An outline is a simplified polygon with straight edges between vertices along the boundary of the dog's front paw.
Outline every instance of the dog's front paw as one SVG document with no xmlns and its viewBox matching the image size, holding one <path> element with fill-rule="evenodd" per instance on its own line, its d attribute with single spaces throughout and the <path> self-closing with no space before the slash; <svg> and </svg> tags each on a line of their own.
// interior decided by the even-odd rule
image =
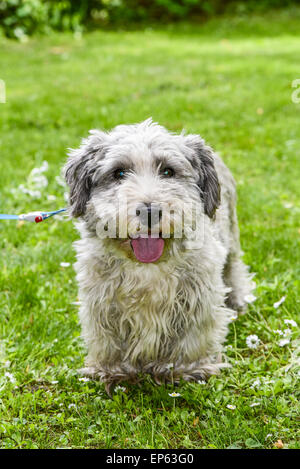
<svg viewBox="0 0 300 469">
<path fill-rule="evenodd" d="M 203 359 L 188 366 L 182 368 L 178 370 L 178 374 L 181 374 L 181 378 L 185 381 L 192 382 L 201 382 L 199 383 L 206 382 L 210 377 L 210 376 L 219 374 L 222 369 L 231 367 L 230 363 L 222 362 L 221 359 L 221 355 L 216 356 L 216 361 L 211 361 L 211 358 Z"/>
<path fill-rule="evenodd" d="M 231 292 L 231 294 L 230 292 L 226 301 L 226 305 L 235 312 L 239 315 L 243 315 L 247 312 L 248 304 L 244 297 L 236 295 L 236 294 Z"/>
<path fill-rule="evenodd" d="M 185 381 L 189 382 L 206 383 L 208 379 L 208 377 L 203 373 L 196 372 L 194 373 L 190 373 L 182 375 L 182 379 Z"/>
<path fill-rule="evenodd" d="M 90 377 L 92 378 L 96 378 L 99 372 L 100 371 L 96 369 L 98 368 L 92 367 L 84 367 L 77 370 L 77 372 L 82 376 Z"/>
<path fill-rule="evenodd" d="M 87 376 L 93 379 L 97 379 L 105 385 L 105 390 L 111 398 L 114 387 L 124 381 L 133 384 L 139 383 L 140 379 L 138 375 L 138 370 L 131 366 L 127 364 L 123 364 L 115 365 L 112 367 L 103 366 L 99 364 L 99 366 L 87 366 L 78 370 L 79 375 Z"/>
</svg>

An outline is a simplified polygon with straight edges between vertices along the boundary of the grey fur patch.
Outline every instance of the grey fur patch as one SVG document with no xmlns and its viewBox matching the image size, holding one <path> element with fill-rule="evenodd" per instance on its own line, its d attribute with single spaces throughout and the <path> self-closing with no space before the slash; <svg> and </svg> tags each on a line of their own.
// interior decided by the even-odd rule
<svg viewBox="0 0 300 469">
<path fill-rule="evenodd" d="M 90 198 L 92 186 L 92 179 L 93 175 L 97 169 L 97 161 L 104 157 L 104 149 L 105 133 L 96 130 L 92 130 L 90 135 L 87 139 L 83 139 L 79 149 L 71 149 L 69 153 L 69 157 L 64 168 L 64 173 L 66 181 L 70 187 L 70 198 L 69 196 L 70 212 L 71 216 L 76 217 L 84 215 L 87 203 Z"/>
<path fill-rule="evenodd" d="M 211 218 L 213 218 L 216 210 L 219 206 L 221 201 L 220 185 L 214 163 L 214 156 L 213 151 L 210 147 L 206 145 L 203 139 L 197 135 L 188 135 L 186 138 L 186 143 L 194 149 L 196 156 L 192 162 L 193 166 L 198 170 L 199 175 L 199 179 L 197 184 L 200 190 L 200 195 L 203 202 L 205 213 Z"/>
</svg>

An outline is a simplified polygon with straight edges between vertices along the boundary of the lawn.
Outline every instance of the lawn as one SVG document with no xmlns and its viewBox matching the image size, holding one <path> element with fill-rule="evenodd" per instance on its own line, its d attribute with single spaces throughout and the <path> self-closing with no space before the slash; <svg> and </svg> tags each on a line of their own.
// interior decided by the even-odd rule
<svg viewBox="0 0 300 469">
<path fill-rule="evenodd" d="M 300 448 L 297 426 L 299 387 L 299 329 L 287 320 L 299 321 L 300 226 L 299 105 L 292 102 L 292 81 L 300 77 L 299 64 L 300 37 L 299 32 L 300 9 L 267 13 L 263 16 L 220 18 L 199 26 L 183 24 L 129 31 L 97 31 L 81 35 L 57 34 L 34 38 L 22 43 L 0 38 L 0 78 L 6 82 L 6 104 L 0 104 L 0 212 L 21 213 L 32 210 L 54 210 L 65 205 L 65 189 L 58 177 L 68 147 L 76 147 L 90 128 L 109 128 L 119 123 L 133 123 L 151 116 L 171 130 L 199 133 L 221 154 L 237 180 L 239 218 L 244 259 L 256 275 L 256 300 L 250 304 L 248 313 L 231 324 L 225 351 L 233 367 L 205 384 L 181 383 L 175 390 L 181 396 L 171 397 L 173 386 L 156 386 L 148 379 L 139 387 L 125 385 L 116 390 L 111 400 L 100 383 L 81 380 L 75 371 L 82 366 L 85 354 L 77 319 L 77 289 L 72 266 L 75 259 L 72 242 L 78 237 L 72 223 L 63 217 L 53 218 L 38 225 L 0 221 L 0 448 L 272 448 L 283 444 L 284 448 Z M 260 339 L 257 348 L 249 348 L 245 339 L 254 333 Z M 34 169 L 42 166 L 44 160 L 43 177 L 35 181 Z"/>
</svg>

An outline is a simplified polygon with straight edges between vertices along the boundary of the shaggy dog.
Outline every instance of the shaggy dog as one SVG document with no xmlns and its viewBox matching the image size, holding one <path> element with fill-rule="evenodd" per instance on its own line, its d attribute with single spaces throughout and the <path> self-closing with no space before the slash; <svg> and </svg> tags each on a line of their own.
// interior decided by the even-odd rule
<svg viewBox="0 0 300 469">
<path fill-rule="evenodd" d="M 101 378 L 108 390 L 123 379 L 134 383 L 145 373 L 151 374 L 158 383 L 168 381 L 177 382 L 181 378 L 190 382 L 205 379 L 227 365 L 222 362 L 221 354 L 229 323 L 235 314 L 245 309 L 245 297 L 253 288 L 250 274 L 242 261 L 236 212 L 236 192 L 234 179 L 225 165 L 199 135 L 175 135 L 149 119 L 139 124 L 118 126 L 108 133 L 92 129 L 89 137 L 83 140 L 79 149 L 71 150 L 65 168 L 65 177 L 70 189 L 70 216 L 80 219 L 76 225 L 82 238 L 75 243 L 77 253 L 76 272 L 79 285 L 80 315 L 82 334 L 88 350 L 84 374 Z M 177 229 L 183 217 L 183 230 Z"/>
</svg>

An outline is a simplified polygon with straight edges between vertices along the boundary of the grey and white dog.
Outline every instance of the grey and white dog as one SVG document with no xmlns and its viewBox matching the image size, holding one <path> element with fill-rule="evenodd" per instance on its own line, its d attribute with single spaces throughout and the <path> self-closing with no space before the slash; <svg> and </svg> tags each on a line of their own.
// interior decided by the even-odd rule
<svg viewBox="0 0 300 469">
<path fill-rule="evenodd" d="M 79 220 L 76 225 L 82 238 L 75 243 L 77 253 L 76 272 L 79 285 L 80 315 L 82 334 L 88 350 L 85 367 L 81 372 L 105 381 L 108 390 L 123 379 L 134 383 L 145 373 L 151 374 L 158 383 L 170 380 L 176 382 L 181 378 L 190 382 L 206 379 L 226 365 L 221 358 L 222 348 L 232 316 L 245 310 L 245 297 L 254 289 L 250 274 L 242 261 L 236 212 L 236 192 L 234 179 L 225 165 L 199 135 L 175 135 L 149 119 L 136 125 L 119 125 L 108 133 L 92 129 L 89 137 L 83 140 L 79 149 L 71 150 L 65 168 L 65 177 L 70 189 L 69 214 Z M 176 225 L 184 213 L 184 227 L 189 226 L 180 236 L 175 236 Z M 110 223 L 115 229 L 115 235 L 102 236 Z"/>
</svg>

